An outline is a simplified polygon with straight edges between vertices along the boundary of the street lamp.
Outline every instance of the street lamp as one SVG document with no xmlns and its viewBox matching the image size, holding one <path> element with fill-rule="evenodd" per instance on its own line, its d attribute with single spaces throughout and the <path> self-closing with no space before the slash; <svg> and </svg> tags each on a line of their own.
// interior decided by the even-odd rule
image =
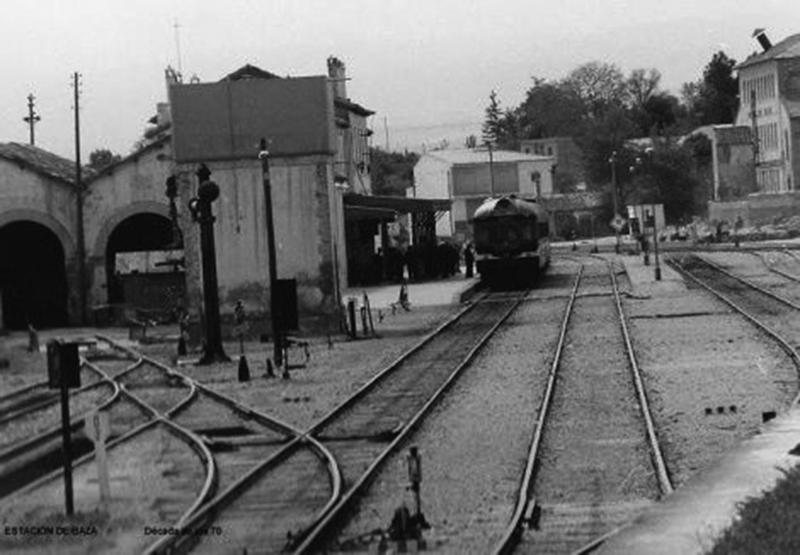
<svg viewBox="0 0 800 555">
<path fill-rule="evenodd" d="M 619 205 L 616 174 L 616 166 L 617 152 L 613 150 L 608 160 L 611 169 L 612 189 L 612 198 L 614 214 L 614 220 L 616 221 L 620 219 L 619 210 Z M 620 247 L 619 229 L 614 225 L 615 233 L 615 253 L 619 255 Z"/>
<path fill-rule="evenodd" d="M 656 204 L 653 204 L 653 236 L 654 246 L 655 268 L 655 280 L 660 281 L 662 276 L 661 275 L 661 271 L 659 259 L 659 249 L 658 242 L 657 225 L 656 208 Z"/>
</svg>

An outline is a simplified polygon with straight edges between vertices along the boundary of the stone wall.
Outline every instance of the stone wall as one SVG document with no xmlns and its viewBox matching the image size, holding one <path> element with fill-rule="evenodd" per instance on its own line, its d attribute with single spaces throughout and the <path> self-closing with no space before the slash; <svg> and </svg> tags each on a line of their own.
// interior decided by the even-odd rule
<svg viewBox="0 0 800 555">
<path fill-rule="evenodd" d="M 744 200 L 727 202 L 709 202 L 709 221 L 727 221 L 732 224 L 740 215 L 746 225 L 760 225 L 772 223 L 778 220 L 800 215 L 800 193 L 786 193 L 770 195 L 754 195 Z"/>
</svg>

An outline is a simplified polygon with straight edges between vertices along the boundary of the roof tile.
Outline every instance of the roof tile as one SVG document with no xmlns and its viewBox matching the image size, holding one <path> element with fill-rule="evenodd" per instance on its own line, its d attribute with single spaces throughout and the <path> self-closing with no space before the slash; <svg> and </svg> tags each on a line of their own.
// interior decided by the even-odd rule
<svg viewBox="0 0 800 555">
<path fill-rule="evenodd" d="M 0 143 L 0 157 L 20 164 L 34 171 L 70 184 L 75 184 L 75 163 L 69 160 L 32 145 L 10 142 L 12 143 Z M 86 169 L 88 174 L 92 170 Z"/>
</svg>

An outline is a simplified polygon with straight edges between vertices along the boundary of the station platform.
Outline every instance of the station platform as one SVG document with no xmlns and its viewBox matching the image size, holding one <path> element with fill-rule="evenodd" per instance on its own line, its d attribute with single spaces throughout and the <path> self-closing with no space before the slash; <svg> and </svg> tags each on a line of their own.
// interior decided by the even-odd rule
<svg viewBox="0 0 800 555">
<path fill-rule="evenodd" d="M 637 296 L 648 296 L 677 291 L 685 289 L 684 279 L 678 272 L 664 262 L 662 256 L 657 267 L 654 258 L 651 253 L 648 265 L 645 265 L 642 254 L 634 255 L 620 255 L 612 255 L 623 264 L 632 289 L 632 293 Z M 657 269 L 660 274 L 660 279 L 656 279 Z"/>
<path fill-rule="evenodd" d="M 719 534 L 731 524 L 738 511 L 738 505 L 750 497 L 756 497 L 773 488 L 783 472 L 800 462 L 800 457 L 790 454 L 800 441 L 800 408 L 796 406 L 764 425 L 758 434 L 742 442 L 733 450 L 724 455 L 718 463 L 699 472 L 680 488 L 659 502 L 646 509 L 640 517 L 607 539 L 595 554 L 683 555 L 701 554 L 709 552 Z"/>
<path fill-rule="evenodd" d="M 419 282 L 411 282 L 407 284 L 408 299 L 412 306 L 430 306 L 456 304 L 463 302 L 474 292 L 480 281 L 478 277 L 468 278 L 464 277 L 464 272 L 449 278 Z M 383 309 L 399 301 L 401 285 L 397 283 L 378 286 L 364 287 L 353 287 L 342 290 L 343 303 L 354 297 L 361 301 L 365 292 L 369 298 L 370 306 L 375 309 Z"/>
</svg>

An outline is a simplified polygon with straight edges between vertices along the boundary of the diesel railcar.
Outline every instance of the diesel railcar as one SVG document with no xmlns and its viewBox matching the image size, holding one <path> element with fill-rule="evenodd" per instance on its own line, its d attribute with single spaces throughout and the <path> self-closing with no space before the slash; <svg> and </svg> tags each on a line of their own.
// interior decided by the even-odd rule
<svg viewBox="0 0 800 555">
<path fill-rule="evenodd" d="M 549 220 L 547 211 L 534 201 L 525 200 L 511 196 L 486 199 L 475 212 L 472 220 L 477 270 L 482 279 L 490 283 L 497 283 L 509 281 L 521 282 L 532 282 L 546 268 L 550 261 Z"/>
</svg>

